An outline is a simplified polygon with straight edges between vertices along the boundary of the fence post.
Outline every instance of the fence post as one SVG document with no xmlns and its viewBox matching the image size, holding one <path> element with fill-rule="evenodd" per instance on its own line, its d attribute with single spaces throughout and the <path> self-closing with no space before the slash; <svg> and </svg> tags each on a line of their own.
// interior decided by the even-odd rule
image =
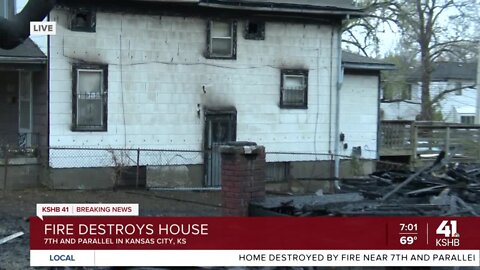
<svg viewBox="0 0 480 270">
<path fill-rule="evenodd" d="M 415 124 L 417 123 L 412 123 L 411 128 L 411 140 L 412 154 L 410 162 L 410 166 L 412 170 L 413 169 L 415 168 L 417 152 L 417 148 L 418 132 L 418 126 Z"/>
<path fill-rule="evenodd" d="M 139 182 L 140 166 L 139 167 L 140 159 L 140 148 L 137 148 L 137 152 L 136 169 L 136 183 L 135 187 L 138 188 Z"/>
</svg>

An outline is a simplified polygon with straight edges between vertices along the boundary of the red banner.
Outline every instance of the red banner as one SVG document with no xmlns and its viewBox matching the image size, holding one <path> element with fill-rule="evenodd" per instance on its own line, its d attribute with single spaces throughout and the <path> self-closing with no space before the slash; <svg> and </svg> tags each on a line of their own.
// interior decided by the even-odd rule
<svg viewBox="0 0 480 270">
<path fill-rule="evenodd" d="M 480 249 L 480 218 L 408 217 L 340 217 L 286 218 L 194 217 L 64 217 L 46 217 L 42 220 L 33 216 L 30 220 L 30 246 L 32 250 L 107 250 L 111 249 L 124 250 L 285 250 L 382 250 L 416 249 L 475 250 Z"/>
</svg>

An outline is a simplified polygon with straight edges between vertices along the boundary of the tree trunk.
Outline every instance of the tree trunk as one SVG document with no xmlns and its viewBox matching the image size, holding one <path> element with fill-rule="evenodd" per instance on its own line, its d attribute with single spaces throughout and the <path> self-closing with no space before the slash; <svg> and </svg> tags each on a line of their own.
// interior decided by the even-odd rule
<svg viewBox="0 0 480 270">
<path fill-rule="evenodd" d="M 433 118 L 433 110 L 431 101 L 430 90 L 431 68 L 431 64 L 429 58 L 428 51 L 425 56 L 422 56 L 421 83 L 421 107 L 420 120 L 427 121 L 431 121 Z"/>
<path fill-rule="evenodd" d="M 431 39 L 433 32 L 432 24 L 431 23 L 432 19 L 431 8 L 429 13 L 427 12 L 428 8 L 424 6 L 422 6 L 426 4 L 421 2 L 423 1 L 417 0 L 417 13 L 419 17 L 419 36 L 418 41 L 420 49 L 421 59 L 421 111 L 420 115 L 419 120 L 427 121 L 431 121 L 433 118 L 433 111 L 430 93 L 430 83 L 432 70 L 430 46 Z"/>
</svg>

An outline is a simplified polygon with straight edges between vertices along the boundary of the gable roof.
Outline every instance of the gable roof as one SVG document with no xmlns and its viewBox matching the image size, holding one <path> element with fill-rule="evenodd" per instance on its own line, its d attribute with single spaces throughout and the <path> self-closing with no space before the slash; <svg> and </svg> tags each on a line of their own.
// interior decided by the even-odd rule
<svg viewBox="0 0 480 270">
<path fill-rule="evenodd" d="M 216 6 L 226 8 L 262 10 L 285 12 L 289 12 L 293 11 L 303 13 L 317 13 L 345 15 L 364 15 L 363 10 L 355 5 L 352 0 L 198 0 L 200 5 Z"/>
<path fill-rule="evenodd" d="M 477 74 L 477 63 L 471 63 L 449 62 L 439 62 L 434 64 L 433 69 L 432 76 L 432 80 L 438 81 L 455 79 L 462 80 L 471 80 L 475 81 Z"/>
<path fill-rule="evenodd" d="M 431 76 L 431 81 L 440 81 L 457 80 L 472 81 L 476 81 L 477 71 L 477 63 L 473 62 L 468 63 L 456 62 L 437 62 L 432 65 L 433 70 Z M 419 68 L 415 68 L 413 72 L 408 76 L 408 81 L 412 82 L 416 82 L 421 81 L 421 73 L 419 72 Z"/>
<path fill-rule="evenodd" d="M 73 6 L 92 5 L 94 1 L 96 6 L 101 5 L 110 8 L 115 7 L 116 10 L 122 10 L 121 5 L 130 4 L 130 8 L 140 10 L 142 6 L 145 8 L 144 4 L 150 4 L 150 7 L 159 8 L 165 12 L 167 9 L 180 8 L 186 9 L 191 8 L 201 8 L 215 12 L 221 9 L 225 11 L 246 12 L 258 12 L 282 14 L 295 14 L 300 17 L 323 19 L 318 15 L 324 15 L 330 17 L 337 17 L 341 18 L 354 17 L 359 17 L 365 15 L 364 9 L 356 6 L 352 0 L 114 0 L 97 0 L 93 1 L 81 0 L 57 0 L 57 5 L 62 6 Z M 148 11 L 152 12 L 152 8 Z"/>
<path fill-rule="evenodd" d="M 386 70 L 395 69 L 395 65 L 390 63 L 385 62 L 381 60 L 371 58 L 345 51 L 342 51 L 342 60 L 343 66 L 347 69 L 352 69 L 375 70 Z"/>
<path fill-rule="evenodd" d="M 0 63 L 12 63 L 33 64 L 39 64 L 46 63 L 47 59 L 45 55 L 33 41 L 29 37 L 21 44 L 15 48 L 10 50 L 0 49 Z"/>
</svg>

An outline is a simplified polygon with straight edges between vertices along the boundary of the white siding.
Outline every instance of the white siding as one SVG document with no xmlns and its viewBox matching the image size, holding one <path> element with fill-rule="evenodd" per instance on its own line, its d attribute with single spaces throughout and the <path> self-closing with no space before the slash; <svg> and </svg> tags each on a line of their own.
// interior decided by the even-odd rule
<svg viewBox="0 0 480 270">
<path fill-rule="evenodd" d="M 377 132 L 378 110 L 378 76 L 368 75 L 352 75 L 346 74 L 344 78 L 344 82 L 342 87 L 340 99 L 341 104 L 340 125 L 340 132 L 345 134 L 345 143 L 349 144 L 347 150 L 340 146 L 340 155 L 351 155 L 353 147 L 361 147 L 363 158 L 370 158 L 375 159 L 377 152 Z"/>
<path fill-rule="evenodd" d="M 237 110 L 237 141 L 253 141 L 265 146 L 267 151 L 328 152 L 329 126 L 335 124 L 329 122 L 329 94 L 336 81 L 336 60 L 331 67 L 331 57 L 337 55 L 335 42 L 331 45 L 332 26 L 266 22 L 266 40 L 260 41 L 243 39 L 244 20 L 238 21 L 237 36 L 237 60 L 218 60 L 206 59 L 203 55 L 206 48 L 206 19 L 196 18 L 166 17 L 105 13 L 97 13 L 96 33 L 73 32 L 66 29 L 67 15 L 66 11 L 56 10 L 51 13 L 51 20 L 57 21 L 57 35 L 51 38 L 50 87 L 50 146 L 155 148 L 202 150 L 203 144 L 203 110 L 200 119 L 197 115 L 197 106 L 234 106 Z M 108 64 L 108 132 L 71 132 L 71 110 L 72 90 L 71 65 L 80 61 Z M 308 109 L 279 109 L 280 68 L 303 68 L 309 70 L 308 91 Z M 373 115 L 366 115 L 365 120 L 375 122 Z M 315 137 L 318 149 L 313 149 Z M 285 160 L 293 160 L 292 156 L 285 156 Z M 317 134 L 315 128 L 318 119 Z M 54 167 L 56 160 L 51 160 Z"/>
<path fill-rule="evenodd" d="M 420 104 L 413 104 L 408 102 L 400 101 L 402 102 L 381 103 L 381 109 L 383 113 L 382 120 L 415 120 L 417 115 L 420 114 L 421 108 Z"/>
<path fill-rule="evenodd" d="M 462 90 L 461 95 L 457 95 L 455 92 L 451 92 L 445 95 L 438 103 L 444 121 L 449 122 L 460 123 L 460 118 L 462 115 L 466 116 L 475 115 L 476 110 L 477 90 L 476 88 L 466 88 Z M 384 120 L 415 120 L 416 115 L 420 113 L 421 108 L 420 104 L 413 104 L 405 102 L 397 102 L 393 103 L 382 103 L 382 109 L 384 112 Z M 463 87 L 473 85 L 476 83 L 472 81 L 436 81 L 438 82 L 431 82 L 430 89 L 431 98 L 434 98 L 444 91 L 455 88 L 457 82 L 461 83 Z M 421 102 L 421 84 L 414 84 L 412 87 L 412 99 L 411 101 L 419 103 Z"/>
</svg>

